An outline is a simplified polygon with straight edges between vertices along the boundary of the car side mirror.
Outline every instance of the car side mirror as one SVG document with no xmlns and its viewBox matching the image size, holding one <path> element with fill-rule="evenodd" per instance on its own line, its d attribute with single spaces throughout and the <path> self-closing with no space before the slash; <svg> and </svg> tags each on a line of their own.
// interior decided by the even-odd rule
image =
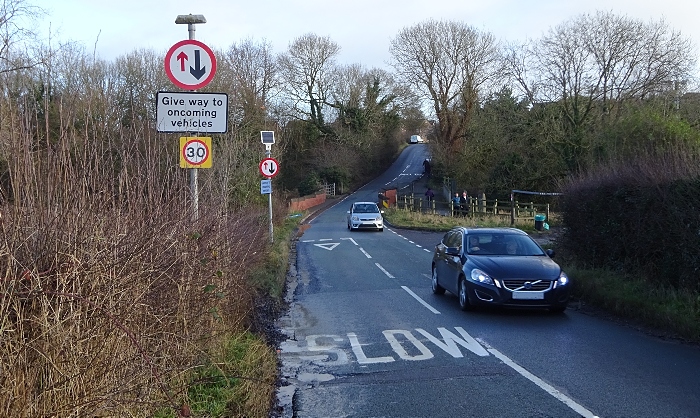
<svg viewBox="0 0 700 418">
<path fill-rule="evenodd" d="M 350 214 L 350 211 L 348 209 L 347 214 Z"/>
<path fill-rule="evenodd" d="M 386 212 L 384 210 L 380 210 L 380 213 L 383 214 Z"/>
<path fill-rule="evenodd" d="M 555 254 L 555 251 L 552 249 L 548 249 L 545 251 L 547 255 L 551 258 L 554 258 Z"/>
</svg>

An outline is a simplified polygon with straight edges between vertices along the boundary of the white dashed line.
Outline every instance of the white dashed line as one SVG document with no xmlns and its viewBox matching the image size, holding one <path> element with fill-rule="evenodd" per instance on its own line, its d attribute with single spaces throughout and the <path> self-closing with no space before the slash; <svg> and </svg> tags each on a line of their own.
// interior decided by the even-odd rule
<svg viewBox="0 0 700 418">
<path fill-rule="evenodd" d="M 440 314 L 440 312 L 431 306 L 412 291 L 407 287 L 405 286 L 400 286 L 413 297 L 420 303 L 433 313 L 436 314 Z"/>
<path fill-rule="evenodd" d="M 376 266 L 388 277 L 392 279 L 394 278 L 396 278 L 392 275 L 386 270 L 378 263 L 375 263 Z"/>
<path fill-rule="evenodd" d="M 366 257 L 371 259 L 372 257 L 361 247 L 359 248 L 360 250 Z"/>
</svg>

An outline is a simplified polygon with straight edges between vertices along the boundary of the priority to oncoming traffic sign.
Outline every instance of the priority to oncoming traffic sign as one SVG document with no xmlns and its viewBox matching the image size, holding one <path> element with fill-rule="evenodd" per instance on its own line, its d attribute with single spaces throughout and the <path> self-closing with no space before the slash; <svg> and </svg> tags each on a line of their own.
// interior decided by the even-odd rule
<svg viewBox="0 0 700 418">
<path fill-rule="evenodd" d="M 178 42 L 168 50 L 165 59 L 165 71 L 171 81 L 177 86 L 186 90 L 195 90 L 206 86 L 214 77 L 216 70 L 216 60 L 213 52 L 208 46 L 201 42 L 191 39 Z"/>
<path fill-rule="evenodd" d="M 273 177 L 278 174 L 279 170 L 279 165 L 277 161 L 273 158 L 264 158 L 260 163 L 259 167 L 260 173 L 264 176 L 269 178 Z"/>
</svg>

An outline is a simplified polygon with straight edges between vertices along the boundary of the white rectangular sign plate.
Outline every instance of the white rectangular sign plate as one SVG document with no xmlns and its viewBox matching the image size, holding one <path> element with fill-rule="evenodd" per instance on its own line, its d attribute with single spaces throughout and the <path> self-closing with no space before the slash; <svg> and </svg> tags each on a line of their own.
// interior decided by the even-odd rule
<svg viewBox="0 0 700 418">
<path fill-rule="evenodd" d="M 203 134 L 212 133 L 227 133 L 228 101 L 227 93 L 173 92 L 157 92 L 157 132 L 163 132 L 182 133 L 186 132 Z"/>
</svg>

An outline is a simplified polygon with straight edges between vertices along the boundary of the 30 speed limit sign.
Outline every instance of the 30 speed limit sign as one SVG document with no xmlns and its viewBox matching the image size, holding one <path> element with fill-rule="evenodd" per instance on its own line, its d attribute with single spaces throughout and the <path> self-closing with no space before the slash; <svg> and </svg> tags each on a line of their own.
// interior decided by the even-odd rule
<svg viewBox="0 0 700 418">
<path fill-rule="evenodd" d="M 180 137 L 180 168 L 212 168 L 211 145 L 211 137 Z"/>
</svg>

